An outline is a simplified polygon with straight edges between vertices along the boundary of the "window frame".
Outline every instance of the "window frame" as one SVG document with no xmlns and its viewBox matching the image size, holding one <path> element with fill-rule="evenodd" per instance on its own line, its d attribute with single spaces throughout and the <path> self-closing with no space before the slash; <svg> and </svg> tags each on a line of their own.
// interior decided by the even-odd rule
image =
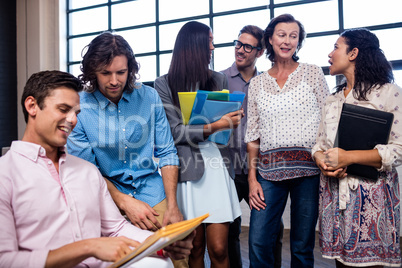
<svg viewBox="0 0 402 268">
<path fill-rule="evenodd" d="M 103 32 L 99 31 L 74 35 L 70 35 L 70 14 L 81 11 L 102 7 L 107 7 L 108 11 L 107 23 L 108 27 L 105 31 L 112 31 L 117 33 L 124 31 L 149 27 L 155 27 L 155 38 L 156 42 L 155 51 L 144 53 L 136 53 L 136 57 L 152 56 L 156 56 L 156 75 L 155 79 L 161 75 L 160 56 L 167 54 L 172 53 L 172 50 L 160 50 L 160 27 L 164 25 L 192 20 L 207 19 L 212 30 L 214 29 L 214 18 L 230 15 L 263 10 L 269 10 L 270 18 L 274 18 L 275 9 L 283 7 L 293 7 L 307 4 L 330 1 L 337 1 L 338 7 L 338 30 L 316 32 L 307 34 L 306 38 L 327 36 L 332 35 L 338 35 L 344 31 L 344 13 L 343 4 L 344 0 L 316 0 L 292 1 L 275 4 L 275 0 L 269 0 L 269 5 L 257 6 L 248 8 L 244 8 L 219 12 L 213 12 L 213 8 L 214 0 L 208 0 L 209 10 L 207 14 L 162 21 L 159 20 L 159 0 L 155 0 L 155 22 L 112 29 L 112 7 L 123 3 L 136 1 L 134 0 L 125 0 L 115 1 L 109 0 L 105 3 L 84 7 L 74 9 L 70 9 L 70 0 L 66 0 L 67 38 L 67 49 L 66 53 L 67 57 L 67 71 L 71 72 L 72 66 L 80 65 L 80 61 L 72 61 L 70 53 L 70 41 L 76 38 L 91 36 L 95 36 Z M 370 30 L 384 30 L 389 29 L 402 28 L 402 21 L 393 23 L 378 25 L 368 25 L 364 27 Z M 390 61 L 394 70 L 402 70 L 402 58 Z M 232 47 L 234 42 L 225 42 L 223 43 L 215 43 L 215 48 Z M 321 66 L 325 75 L 329 75 L 329 66 Z M 211 63 L 211 68 L 214 68 L 214 56 L 212 56 Z M 154 81 L 142 81 L 146 84 L 152 85 Z"/>
</svg>

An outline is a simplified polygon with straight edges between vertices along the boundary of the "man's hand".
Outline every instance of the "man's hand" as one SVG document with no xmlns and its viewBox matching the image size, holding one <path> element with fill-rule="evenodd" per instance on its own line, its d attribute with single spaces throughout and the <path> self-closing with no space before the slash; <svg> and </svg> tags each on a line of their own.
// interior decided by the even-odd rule
<svg viewBox="0 0 402 268">
<path fill-rule="evenodd" d="M 133 240 L 126 237 L 120 236 L 122 237 L 104 237 L 93 239 L 90 244 L 90 250 L 92 250 L 92 255 L 96 258 L 105 261 L 113 262 L 118 260 L 125 256 L 132 251 L 132 248 L 141 245 L 138 241 Z"/>
<path fill-rule="evenodd" d="M 155 216 L 159 216 L 159 214 L 150 206 L 146 203 L 136 199 L 130 196 L 126 195 L 125 202 L 121 204 L 121 208 L 129 219 L 133 225 L 145 230 L 156 231 L 162 227 L 158 221 Z"/>
<path fill-rule="evenodd" d="M 76 242 L 65 245 L 57 249 L 50 250 L 47 257 L 45 265 L 46 268 L 50 268 L 54 267 L 61 268 L 74 267 L 84 260 L 90 257 L 94 257 L 103 261 L 114 262 L 125 256 L 132 251 L 132 248 L 140 245 L 140 243 L 134 240 L 122 236 L 120 237 L 104 237 L 81 240 Z"/>
<path fill-rule="evenodd" d="M 168 207 L 164 214 L 163 220 L 163 224 L 162 225 L 164 226 L 181 221 L 183 221 L 183 216 L 177 206 L 176 207 L 170 208 Z"/>
<path fill-rule="evenodd" d="M 196 231 L 194 230 L 191 234 L 184 239 L 176 242 L 164 248 L 164 255 L 171 258 L 175 260 L 183 259 L 190 255 L 191 251 L 193 247 L 193 240 L 195 236 Z"/>
<path fill-rule="evenodd" d="M 159 215 L 155 210 L 146 203 L 136 199 L 128 195 L 121 192 L 106 178 L 105 179 L 109 191 L 114 201 L 120 210 L 124 211 L 124 212 L 131 222 L 134 225 L 142 229 L 147 230 L 155 231 L 162 227 L 155 217 Z"/>
<path fill-rule="evenodd" d="M 161 168 L 161 174 L 165 191 L 167 208 L 163 216 L 162 225 L 165 226 L 169 224 L 178 222 L 183 220 L 183 216 L 178 207 L 177 202 L 176 193 L 177 195 L 177 187 L 179 170 L 177 166 L 170 165 L 166 165 Z"/>
</svg>

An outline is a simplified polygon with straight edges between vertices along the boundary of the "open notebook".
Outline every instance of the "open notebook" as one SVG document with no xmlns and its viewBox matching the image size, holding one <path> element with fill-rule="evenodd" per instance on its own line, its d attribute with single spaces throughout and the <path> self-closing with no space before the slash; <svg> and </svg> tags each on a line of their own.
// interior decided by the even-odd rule
<svg viewBox="0 0 402 268">
<path fill-rule="evenodd" d="M 142 243 L 130 253 L 126 256 L 112 264 L 109 268 L 122 267 L 126 267 L 139 260 L 150 255 L 163 248 L 175 242 L 184 238 L 190 234 L 194 230 L 210 215 L 205 213 L 205 215 L 192 219 L 175 223 L 163 227 L 150 236 Z"/>
</svg>

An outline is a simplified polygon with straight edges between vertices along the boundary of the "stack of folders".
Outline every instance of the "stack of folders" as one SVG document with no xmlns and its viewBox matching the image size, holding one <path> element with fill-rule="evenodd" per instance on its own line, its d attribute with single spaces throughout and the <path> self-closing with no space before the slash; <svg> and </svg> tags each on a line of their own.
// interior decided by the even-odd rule
<svg viewBox="0 0 402 268">
<path fill-rule="evenodd" d="M 371 150 L 378 144 L 387 144 L 389 137 L 393 120 L 393 114 L 391 113 L 344 103 L 343 105 L 334 147 L 338 147 L 345 150 Z M 377 169 L 371 166 L 357 164 L 348 165 L 346 172 L 349 174 L 365 178 L 371 180 L 376 181 L 379 175 Z"/>
<path fill-rule="evenodd" d="M 205 213 L 205 215 L 189 220 L 179 222 L 165 226 L 160 229 L 150 236 L 142 243 L 130 253 L 126 256 L 112 264 L 109 268 L 126 267 L 138 261 L 143 258 L 148 256 L 165 247 L 173 243 L 186 237 L 202 223 L 210 215 Z"/>
<path fill-rule="evenodd" d="M 184 125 L 185 124 L 195 125 L 212 123 L 220 119 L 225 114 L 239 110 L 241 107 L 245 97 L 245 93 L 238 91 L 231 93 L 227 90 L 217 91 L 205 91 L 199 90 L 196 92 L 179 92 L 179 100 Z M 213 142 L 226 145 L 231 137 L 232 129 L 219 131 L 209 136 L 208 140 L 213 141 Z"/>
</svg>

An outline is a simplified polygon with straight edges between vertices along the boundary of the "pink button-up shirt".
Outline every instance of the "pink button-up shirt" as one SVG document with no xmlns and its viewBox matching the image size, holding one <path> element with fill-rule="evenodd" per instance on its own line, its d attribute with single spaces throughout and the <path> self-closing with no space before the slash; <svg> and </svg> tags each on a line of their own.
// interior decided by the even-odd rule
<svg viewBox="0 0 402 268">
<path fill-rule="evenodd" d="M 57 172 L 51 160 L 47 158 L 43 147 L 32 143 L 15 141 L 6 155 L 0 158 L 0 267 L 44 267 L 49 250 L 56 249 L 64 245 L 85 239 L 106 236 L 125 236 L 141 242 L 151 234 L 151 232 L 142 230 L 128 223 L 121 215 L 113 201 L 107 189 L 106 183 L 96 167 L 92 164 L 79 158 L 66 154 L 62 154 L 59 160 L 59 172 Z M 93 258 L 89 258 L 79 266 L 92 266 L 99 267 L 107 264 Z"/>
</svg>

